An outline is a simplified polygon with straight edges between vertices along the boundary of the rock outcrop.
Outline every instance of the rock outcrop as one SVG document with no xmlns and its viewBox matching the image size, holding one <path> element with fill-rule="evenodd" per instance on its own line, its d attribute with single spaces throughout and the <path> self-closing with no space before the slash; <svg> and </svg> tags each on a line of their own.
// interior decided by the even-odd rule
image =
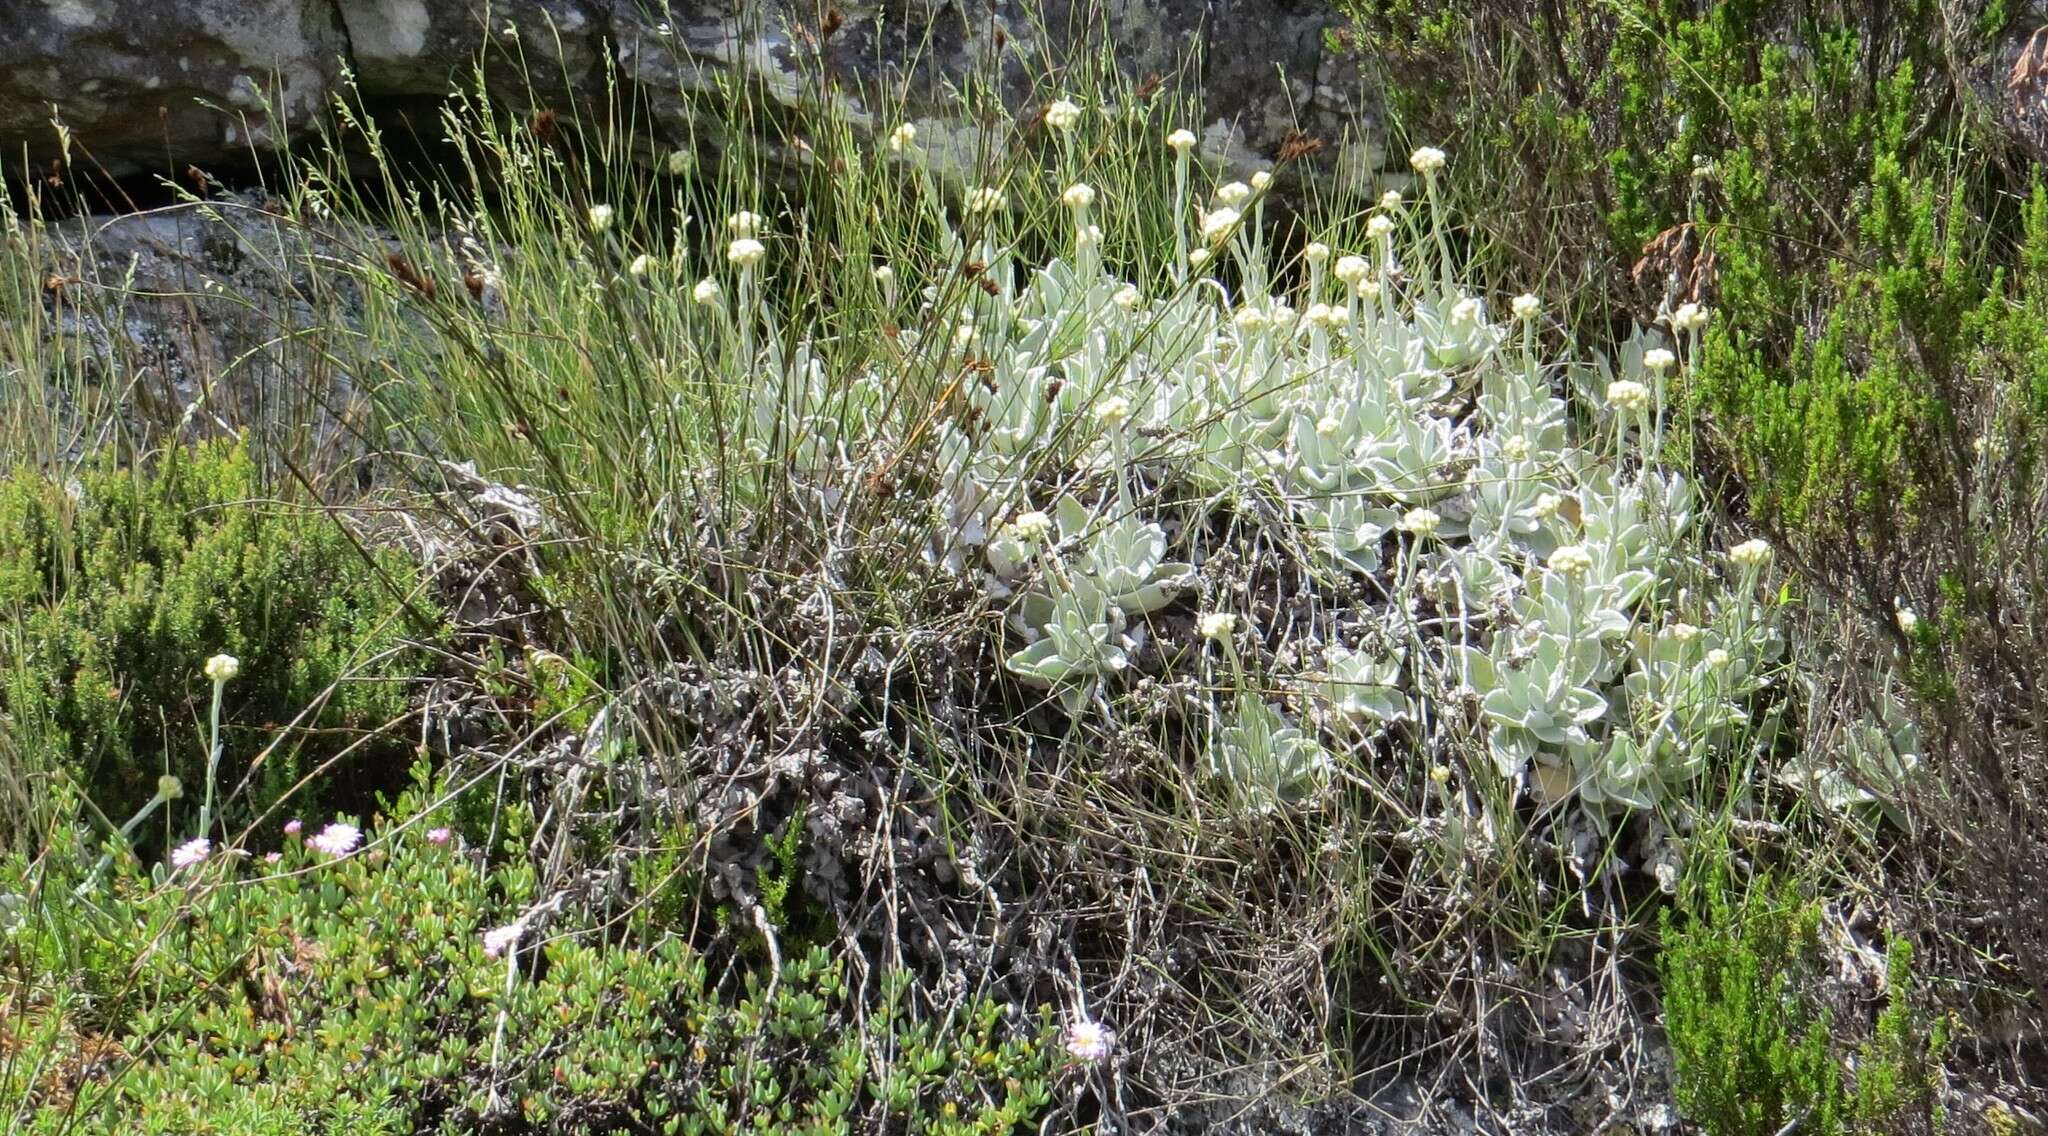
<svg viewBox="0 0 2048 1136">
<path fill-rule="evenodd" d="M 543 98 L 600 97 L 612 81 L 647 97 L 661 127 L 681 135 L 687 94 L 735 77 L 754 79 L 774 97 L 796 100 L 817 86 L 803 80 L 822 65 L 845 95 L 840 109 L 865 122 L 861 93 L 887 86 L 908 91 L 917 112 L 945 119 L 953 84 L 1001 59 L 1005 91 L 1019 107 L 1030 98 L 1026 66 L 1107 51 L 1133 76 L 1181 76 L 1203 103 L 1211 152 L 1246 163 L 1271 155 L 1291 128 L 1331 136 L 1357 115 L 1357 71 L 1326 45 L 1326 33 L 1342 21 L 1333 5 L 1285 0 L 1118 0 L 1047 0 L 1028 6 L 992 0 L 867 2 L 660 0 L 36 0 L 6 0 L 0 14 L 0 153 L 10 174 L 64 160 L 114 177 L 242 164 L 303 125 L 343 90 L 372 108 L 440 97 L 453 86 L 468 86 L 480 58 L 495 95 L 524 99 L 530 79 Z"/>
</svg>

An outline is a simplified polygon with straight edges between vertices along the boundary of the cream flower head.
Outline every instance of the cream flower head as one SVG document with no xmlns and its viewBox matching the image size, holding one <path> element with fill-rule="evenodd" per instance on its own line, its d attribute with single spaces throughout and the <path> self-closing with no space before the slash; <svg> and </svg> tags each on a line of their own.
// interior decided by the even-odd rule
<svg viewBox="0 0 2048 1136">
<path fill-rule="evenodd" d="M 1650 392 L 1643 384 L 1630 380 L 1616 380 L 1609 384 L 1606 390 L 1607 401 L 1621 411 L 1635 414 L 1647 408 L 1651 400 Z"/>
<path fill-rule="evenodd" d="M 1741 567 L 1747 568 L 1760 567 L 1769 562 L 1773 554 L 1773 549 L 1769 543 L 1760 538 L 1753 538 L 1737 545 L 1729 551 L 1729 555 L 1732 562 Z"/>
<path fill-rule="evenodd" d="M 1213 244 L 1218 244 L 1228 238 L 1241 220 L 1241 215 L 1234 208 L 1218 208 L 1203 218 L 1201 229 L 1202 237 Z"/>
</svg>

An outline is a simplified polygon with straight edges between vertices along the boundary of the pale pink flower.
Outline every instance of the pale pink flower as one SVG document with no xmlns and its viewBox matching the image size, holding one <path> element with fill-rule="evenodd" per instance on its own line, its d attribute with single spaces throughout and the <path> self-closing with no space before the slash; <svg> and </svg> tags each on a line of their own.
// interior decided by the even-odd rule
<svg viewBox="0 0 2048 1136">
<path fill-rule="evenodd" d="M 1109 1055 L 1112 1042 L 1112 1033 L 1102 1024 L 1083 1018 L 1070 1023 L 1066 1031 L 1064 1047 L 1071 1056 L 1082 1061 L 1100 1061 Z"/>
<path fill-rule="evenodd" d="M 286 836 L 297 836 L 303 830 L 303 822 L 297 818 L 292 818 L 286 822 L 282 829 Z"/>
<path fill-rule="evenodd" d="M 484 952 L 488 958 L 497 958 L 517 943 L 524 933 L 524 925 L 519 921 L 486 931 L 483 937 Z"/>
<path fill-rule="evenodd" d="M 265 855 L 264 860 L 266 864 L 278 864 L 282 859 L 282 853 L 277 851 L 272 851 Z"/>
<path fill-rule="evenodd" d="M 446 827 L 437 827 L 428 831 L 424 836 L 430 844 L 445 845 L 451 840 L 451 830 Z"/>
<path fill-rule="evenodd" d="M 333 822 L 324 827 L 321 831 L 307 841 L 308 845 L 320 852 L 333 857 L 347 856 L 359 846 L 362 834 L 358 827 L 344 822 Z"/>
<path fill-rule="evenodd" d="M 211 851 L 210 841 L 203 836 L 182 844 L 172 851 L 170 859 L 174 868 L 181 869 L 190 867 L 200 863 L 208 857 Z"/>
</svg>

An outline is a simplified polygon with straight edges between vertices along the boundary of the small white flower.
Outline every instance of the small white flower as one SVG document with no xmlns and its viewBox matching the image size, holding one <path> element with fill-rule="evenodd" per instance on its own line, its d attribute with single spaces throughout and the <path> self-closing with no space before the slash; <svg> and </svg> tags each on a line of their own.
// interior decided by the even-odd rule
<svg viewBox="0 0 2048 1136">
<path fill-rule="evenodd" d="M 1450 313 L 1450 321 L 1457 324 L 1471 324 L 1479 322 L 1482 315 L 1482 306 L 1479 299 L 1469 297 L 1462 299 L 1452 306 Z"/>
<path fill-rule="evenodd" d="M 1334 269 L 1335 277 L 1348 286 L 1354 287 L 1370 273 L 1369 263 L 1363 258 L 1355 255 L 1347 255 L 1337 259 Z"/>
<path fill-rule="evenodd" d="M 1049 515 L 1043 511 L 1033 510 L 1019 515 L 1012 523 L 1013 530 L 1020 540 L 1034 543 L 1050 535 L 1053 530 L 1053 523 Z"/>
<path fill-rule="evenodd" d="M 1645 367 L 1653 373 L 1661 374 L 1674 365 L 1676 361 L 1674 354 L 1666 348 L 1651 348 L 1645 352 L 1642 360 Z"/>
<path fill-rule="evenodd" d="M 1913 635 L 1919 623 L 1918 615 L 1910 608 L 1900 608 L 1896 614 L 1896 621 L 1900 631 L 1909 636 Z"/>
<path fill-rule="evenodd" d="M 1332 414 L 1326 414 L 1319 418 L 1315 426 L 1315 430 L 1318 436 L 1327 439 L 1335 436 L 1343 429 L 1343 420 Z"/>
<path fill-rule="evenodd" d="M 1209 213 L 1203 220 L 1201 226 L 1202 237 L 1213 244 L 1220 243 L 1228 238 L 1241 219 L 1241 215 L 1233 208 L 1219 208 Z"/>
<path fill-rule="evenodd" d="M 483 937 L 483 946 L 486 957 L 495 959 L 514 946 L 524 934 L 524 923 L 515 922 L 486 931 Z"/>
<path fill-rule="evenodd" d="M 1168 134 L 1165 140 L 1166 145 L 1180 155 L 1185 155 L 1197 145 L 1197 138 L 1195 134 L 1184 128 L 1173 130 Z"/>
<path fill-rule="evenodd" d="M 590 207 L 588 211 L 588 220 L 591 228 L 595 231 L 601 233 L 606 231 L 613 225 L 615 218 L 615 210 L 610 204 L 598 204 Z"/>
<path fill-rule="evenodd" d="M 1700 330 L 1709 322 L 1709 312 L 1696 302 L 1688 302 L 1679 306 L 1672 314 L 1670 322 L 1674 330 L 1682 333 Z"/>
<path fill-rule="evenodd" d="M 1511 313 L 1516 320 L 1525 322 L 1534 320 L 1540 316 L 1542 308 L 1541 300 L 1533 294 L 1525 293 L 1515 297 L 1511 304 Z"/>
<path fill-rule="evenodd" d="M 1078 211 L 1088 209 L 1096 200 L 1096 192 L 1093 187 L 1085 183 L 1075 183 L 1067 188 L 1062 195 L 1062 201 L 1070 209 Z"/>
<path fill-rule="evenodd" d="M 1737 545 L 1729 551 L 1729 555 L 1732 562 L 1741 567 L 1747 568 L 1760 567 L 1769 562 L 1773 554 L 1771 545 L 1760 538 L 1754 538 Z"/>
<path fill-rule="evenodd" d="M 1414 171 L 1429 179 L 1442 170 L 1446 163 L 1446 155 L 1441 149 L 1426 146 L 1417 149 L 1411 155 L 1410 164 Z"/>
<path fill-rule="evenodd" d="M 1001 211 L 1007 208 L 1007 198 L 1002 190 L 992 187 L 978 187 L 967 196 L 966 208 L 969 213 L 991 213 Z"/>
<path fill-rule="evenodd" d="M 1563 503 L 1563 499 L 1559 494 L 1552 492 L 1545 492 L 1539 496 L 1531 511 L 1540 520 L 1547 520 L 1556 515 Z"/>
<path fill-rule="evenodd" d="M 1302 255 L 1304 260 L 1309 264 L 1319 266 L 1328 261 L 1333 253 L 1327 244 L 1320 242 L 1312 242 L 1304 247 Z"/>
<path fill-rule="evenodd" d="M 628 266 L 628 273 L 633 276 L 644 276 L 654 267 L 654 258 L 649 254 L 643 253 L 636 257 Z"/>
<path fill-rule="evenodd" d="M 913 124 L 906 122 L 894 128 L 889 135 L 887 145 L 891 152 L 901 153 L 911 148 L 916 143 L 917 131 Z"/>
<path fill-rule="evenodd" d="M 1716 668 L 1725 667 L 1731 660 L 1731 654 L 1724 649 L 1716 647 L 1709 650 L 1705 656 L 1705 661 L 1710 665 Z"/>
<path fill-rule="evenodd" d="M 240 662 L 236 657 L 224 653 L 209 657 L 204 666 L 204 674 L 210 680 L 216 683 L 225 683 L 238 676 L 240 669 Z"/>
<path fill-rule="evenodd" d="M 1361 300 L 1374 301 L 1380 297 L 1381 285 L 1378 279 L 1372 277 L 1368 277 L 1358 281 L 1354 287 L 1354 292 Z"/>
<path fill-rule="evenodd" d="M 1418 537 L 1427 537 L 1433 535 L 1440 526 L 1441 518 L 1435 511 L 1425 508 L 1414 508 L 1404 515 L 1397 524 L 1402 531 Z"/>
<path fill-rule="evenodd" d="M 1103 231 L 1098 225 L 1091 224 L 1077 227 L 1075 238 L 1077 252 L 1099 247 L 1103 238 Z"/>
<path fill-rule="evenodd" d="M 1404 206 L 1404 198 L 1398 189 L 1389 189 L 1384 192 L 1379 200 L 1379 207 L 1389 212 L 1397 211 Z"/>
<path fill-rule="evenodd" d="M 1606 391 L 1607 401 L 1621 411 L 1635 414 L 1645 409 L 1651 401 L 1651 396 L 1647 387 L 1635 381 L 1623 379 L 1610 383 Z"/>
<path fill-rule="evenodd" d="M 1112 1035 L 1107 1028 L 1098 1023 L 1083 1018 L 1070 1024 L 1066 1031 L 1064 1047 L 1071 1056 L 1080 1061 L 1097 1062 L 1107 1057 L 1112 1048 Z"/>
<path fill-rule="evenodd" d="M 357 848 L 361 839 L 361 830 L 356 826 L 342 822 L 335 822 L 327 825 L 318 833 L 307 840 L 307 844 L 315 850 L 332 857 L 346 856 Z"/>
<path fill-rule="evenodd" d="M 1082 111 L 1079 106 L 1065 99 L 1053 101 L 1045 110 L 1045 123 L 1053 129 L 1064 131 L 1070 129 L 1078 124 Z"/>
<path fill-rule="evenodd" d="M 1206 265 L 1211 258 L 1211 252 L 1206 249 L 1199 248 L 1191 251 L 1188 256 L 1188 261 L 1191 268 L 1199 269 Z"/>
<path fill-rule="evenodd" d="M 1391 235 L 1394 227 L 1393 221 L 1384 214 L 1375 214 L 1367 221 L 1367 235 L 1374 240 L 1384 239 Z"/>
<path fill-rule="evenodd" d="M 1132 406 L 1129 400 L 1122 396 L 1110 396 L 1097 404 L 1094 411 L 1096 418 L 1108 428 L 1113 430 L 1123 425 L 1131 416 Z"/>
<path fill-rule="evenodd" d="M 174 775 L 166 773 L 159 777 L 157 783 L 157 796 L 164 801 L 180 799 L 183 795 L 183 788 L 181 780 Z"/>
<path fill-rule="evenodd" d="M 1517 462 L 1527 460 L 1531 452 L 1530 444 L 1525 436 L 1517 434 L 1503 439 L 1500 445 L 1500 451 L 1507 460 Z"/>
<path fill-rule="evenodd" d="M 735 213 L 728 217 L 726 223 L 729 233 L 736 238 L 757 238 L 765 227 L 765 219 L 759 213 L 743 210 Z"/>
<path fill-rule="evenodd" d="M 170 861 L 173 867 L 177 869 L 188 868 L 205 860 L 211 852 L 211 842 L 203 836 L 181 844 L 171 852 Z"/>
<path fill-rule="evenodd" d="M 1445 786 L 1449 783 L 1452 773 L 1451 769 L 1446 765 L 1440 763 L 1432 766 L 1430 773 L 1430 780 L 1438 786 Z"/>
<path fill-rule="evenodd" d="M 1273 179 L 1270 171 L 1261 170 L 1254 173 L 1250 179 L 1250 187 L 1255 191 L 1263 192 L 1269 188 Z"/>
<path fill-rule="evenodd" d="M 1224 612 L 1201 614 L 1198 623 L 1200 634 L 1205 638 L 1217 641 L 1227 641 L 1234 635 L 1237 625 L 1237 617 L 1234 613 Z"/>
<path fill-rule="evenodd" d="M 889 287 L 895 282 L 896 276 L 895 270 L 890 265 L 882 265 L 873 269 L 872 275 L 877 284 L 885 288 Z"/>
<path fill-rule="evenodd" d="M 728 248 L 728 259 L 737 266 L 743 269 L 751 268 L 757 265 L 765 258 L 767 251 L 765 246 L 758 240 L 748 237 L 742 237 L 731 242 Z"/>
<path fill-rule="evenodd" d="M 1688 643 L 1697 639 L 1702 632 L 1698 626 L 1682 621 L 1672 625 L 1669 629 L 1670 636 L 1679 643 Z"/>
<path fill-rule="evenodd" d="M 667 159 L 667 168 L 669 173 L 674 176 L 682 176 L 688 173 L 694 164 L 694 156 L 690 151 L 684 150 L 671 151 Z"/>
<path fill-rule="evenodd" d="M 1335 325 L 1333 314 L 1334 309 L 1327 303 L 1318 302 L 1313 304 L 1304 312 L 1303 319 L 1313 327 L 1328 329 Z"/>
<path fill-rule="evenodd" d="M 1547 562 L 1550 569 L 1563 575 L 1570 576 L 1579 575 L 1591 570 L 1593 566 L 1593 559 L 1586 549 L 1578 545 L 1564 545 L 1553 551 Z"/>
<path fill-rule="evenodd" d="M 1253 191 L 1243 183 L 1233 181 L 1218 188 L 1215 193 L 1216 199 L 1224 205 L 1233 208 L 1241 205 L 1249 199 Z"/>
<path fill-rule="evenodd" d="M 1268 316 L 1260 309 L 1248 305 L 1237 310 L 1233 317 L 1233 322 L 1240 331 L 1254 333 L 1264 330 L 1270 323 Z"/>
<path fill-rule="evenodd" d="M 707 277 L 697 282 L 692 291 L 692 295 L 695 302 L 701 305 L 709 306 L 719 302 L 722 294 L 722 289 L 719 283 L 713 278 Z"/>
<path fill-rule="evenodd" d="M 1127 311 L 1135 309 L 1141 302 L 1142 296 L 1138 288 L 1133 284 L 1126 283 L 1114 293 L 1112 299 L 1114 304 L 1121 309 Z"/>
</svg>

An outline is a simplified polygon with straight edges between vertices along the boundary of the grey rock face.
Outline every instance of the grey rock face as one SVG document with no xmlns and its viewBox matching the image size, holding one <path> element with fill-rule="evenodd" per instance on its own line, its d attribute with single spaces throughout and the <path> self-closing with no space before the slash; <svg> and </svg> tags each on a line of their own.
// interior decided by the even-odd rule
<svg viewBox="0 0 2048 1136">
<path fill-rule="evenodd" d="M 0 7 L 0 150 L 13 173 L 25 148 L 38 166 L 64 156 L 51 118 L 61 117 L 77 142 L 113 174 L 146 169 L 182 169 L 185 163 L 218 161 L 274 144 L 277 130 L 316 111 L 330 96 L 349 46 L 328 0 L 4 0 Z"/>
<path fill-rule="evenodd" d="M 822 70 L 837 91 L 838 108 L 860 124 L 873 125 L 856 92 L 886 87 L 907 91 L 913 112 L 940 121 L 957 112 L 954 85 L 998 62 L 1003 96 L 1020 113 L 1032 97 L 1028 76 L 1049 61 L 1105 54 L 1132 75 L 1188 79 L 1206 107 L 1208 150 L 1243 165 L 1269 157 L 1292 128 L 1332 138 L 1355 116 L 1360 100 L 1356 69 L 1325 46 L 1325 31 L 1341 22 L 1332 5 L 1284 0 L 1042 0 L 1030 7 L 998 1 L 845 0 L 823 26 L 813 1 L 617 0 L 0 0 L 0 159 L 16 174 L 24 154 L 40 169 L 66 155 L 52 117 L 66 124 L 75 163 L 86 153 L 115 176 L 240 163 L 316 113 L 352 80 L 351 96 L 371 105 L 433 98 L 471 83 L 480 57 L 493 92 L 513 102 L 559 98 L 601 99 L 612 80 L 647 97 L 661 130 L 686 136 L 686 97 L 739 77 L 755 81 L 774 98 L 799 101 Z"/>
</svg>

